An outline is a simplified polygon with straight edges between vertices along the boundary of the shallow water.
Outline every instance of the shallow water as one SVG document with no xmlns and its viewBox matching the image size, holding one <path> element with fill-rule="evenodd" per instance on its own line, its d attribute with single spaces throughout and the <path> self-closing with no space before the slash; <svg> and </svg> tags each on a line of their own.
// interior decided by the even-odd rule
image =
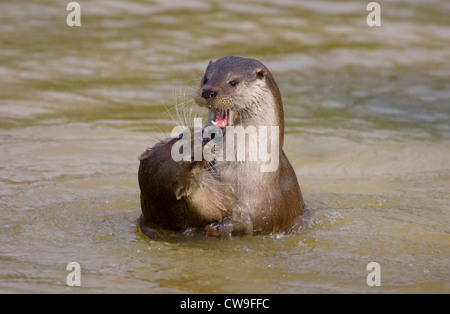
<svg viewBox="0 0 450 314">
<path fill-rule="evenodd" d="M 450 168 L 450 22 L 448 1 L 381 1 L 382 27 L 367 27 L 365 1 L 137 1 L 82 1 L 81 27 L 66 26 L 66 1 L 32 1 L 1 1 L 0 11 L 0 291 L 36 293 L 130 293 L 206 293 L 450 293 L 450 215 L 449 196 Z M 285 151 L 294 167 L 306 202 L 314 211 L 299 234 L 234 238 L 229 240 L 201 239 L 170 242 L 151 241 L 141 234 L 135 222 L 140 213 L 137 157 L 146 147 L 165 137 L 178 122 L 175 106 L 192 107 L 191 97 L 209 60 L 228 55 L 249 56 L 260 60 L 273 72 L 284 98 L 286 128 Z M 66 265 L 74 260 L 82 266 L 81 288 L 66 286 Z M 366 265 L 373 261 L 381 265 L 381 287 L 368 287 Z"/>
</svg>

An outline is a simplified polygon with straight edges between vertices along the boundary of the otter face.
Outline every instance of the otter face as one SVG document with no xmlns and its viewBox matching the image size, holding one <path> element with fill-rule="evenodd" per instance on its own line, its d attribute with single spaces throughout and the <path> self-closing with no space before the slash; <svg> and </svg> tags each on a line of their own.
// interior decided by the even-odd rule
<svg viewBox="0 0 450 314">
<path fill-rule="evenodd" d="M 178 181 L 172 186 L 175 186 L 175 196 L 177 200 L 185 199 L 190 197 L 200 188 L 204 166 L 205 168 L 206 162 L 201 160 L 200 162 L 192 160 L 193 161 L 180 161 L 176 163 L 176 167 L 173 168 L 174 171 L 173 176 L 177 177 Z"/>
<path fill-rule="evenodd" d="M 245 119 L 257 114 L 261 110 L 260 105 L 265 103 L 264 99 L 271 93 L 266 83 L 266 76 L 271 75 L 267 68 L 259 61 L 252 59 L 236 57 L 225 57 L 214 62 L 210 62 L 201 81 L 201 85 L 196 94 L 195 99 L 198 105 L 209 108 L 209 118 L 212 124 L 223 129 L 230 125 L 238 124 L 242 124 Z"/>
<path fill-rule="evenodd" d="M 167 161 L 166 161 L 165 165 L 167 165 L 166 176 L 166 180 L 175 179 L 175 182 L 171 182 L 168 188 L 169 191 L 173 191 L 176 198 L 178 200 L 190 198 L 200 186 L 202 179 L 203 170 L 207 166 L 208 162 L 203 158 L 199 161 L 195 160 L 194 152 L 195 150 L 195 139 L 196 137 L 202 148 L 210 141 L 210 138 L 203 137 L 203 130 L 200 132 L 194 132 L 194 128 L 190 128 L 190 135 L 189 137 L 191 149 L 190 160 L 185 160 L 175 161 L 171 158 L 169 158 L 169 152 L 171 152 L 173 145 L 182 139 L 185 134 L 183 133 L 176 138 L 172 139 L 166 147 L 169 150 L 165 153 Z M 184 146 L 180 146 L 180 151 L 182 152 Z"/>
</svg>

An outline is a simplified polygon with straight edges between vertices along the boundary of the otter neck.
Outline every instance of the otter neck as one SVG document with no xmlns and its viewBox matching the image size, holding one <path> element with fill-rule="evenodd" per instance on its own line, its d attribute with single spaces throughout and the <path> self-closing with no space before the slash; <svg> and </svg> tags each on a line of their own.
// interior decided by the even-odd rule
<svg viewBox="0 0 450 314">
<path fill-rule="evenodd" d="M 278 141 L 278 147 L 281 153 L 284 142 L 284 115 L 281 97 L 274 97 L 271 92 L 268 91 L 262 95 L 258 101 L 258 105 L 255 105 L 251 110 L 252 114 L 248 115 L 242 115 L 246 118 L 236 120 L 235 126 L 239 125 L 245 128 L 252 126 L 257 128 L 261 126 L 265 126 L 269 129 L 272 127 L 278 127 L 279 136 Z M 270 145 L 270 142 L 267 144 Z"/>
</svg>

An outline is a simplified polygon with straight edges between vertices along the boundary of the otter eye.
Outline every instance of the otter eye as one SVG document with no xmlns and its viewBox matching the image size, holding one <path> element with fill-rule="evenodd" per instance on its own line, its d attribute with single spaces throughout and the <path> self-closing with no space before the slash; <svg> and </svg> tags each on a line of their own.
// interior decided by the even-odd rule
<svg viewBox="0 0 450 314">
<path fill-rule="evenodd" d="M 205 76 L 203 79 L 202 84 L 205 85 L 208 81 L 207 77 Z"/>
<path fill-rule="evenodd" d="M 235 87 L 238 83 L 236 80 L 232 80 L 228 83 L 231 87 Z"/>
</svg>

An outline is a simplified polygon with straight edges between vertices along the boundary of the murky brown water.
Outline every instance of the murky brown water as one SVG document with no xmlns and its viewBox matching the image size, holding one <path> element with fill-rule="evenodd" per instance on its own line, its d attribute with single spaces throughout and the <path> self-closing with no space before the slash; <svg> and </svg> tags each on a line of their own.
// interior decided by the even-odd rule
<svg viewBox="0 0 450 314">
<path fill-rule="evenodd" d="M 0 292 L 164 293 L 168 292 L 265 293 L 417 293 L 450 293 L 450 124 L 450 26 L 448 1 L 381 1 L 382 27 L 367 27 L 365 1 L 100 1 L 80 1 L 82 27 L 66 26 L 66 1 L 14 1 L 0 2 Z M 263 236 L 217 240 L 211 239 L 174 242 L 154 242 L 142 235 L 134 223 L 140 212 L 137 178 L 138 155 L 178 124 L 173 115 L 175 104 L 188 103 L 208 61 L 230 54 L 258 58 L 271 69 L 281 89 L 285 105 L 286 131 L 285 150 L 297 173 L 306 203 L 315 210 L 310 222 L 299 234 L 284 236 Z M 66 286 L 66 264 L 76 260 L 82 268 L 81 287 L 74 288 Z M 381 265 L 381 287 L 366 286 L 367 264 L 373 260 Z"/>
</svg>

